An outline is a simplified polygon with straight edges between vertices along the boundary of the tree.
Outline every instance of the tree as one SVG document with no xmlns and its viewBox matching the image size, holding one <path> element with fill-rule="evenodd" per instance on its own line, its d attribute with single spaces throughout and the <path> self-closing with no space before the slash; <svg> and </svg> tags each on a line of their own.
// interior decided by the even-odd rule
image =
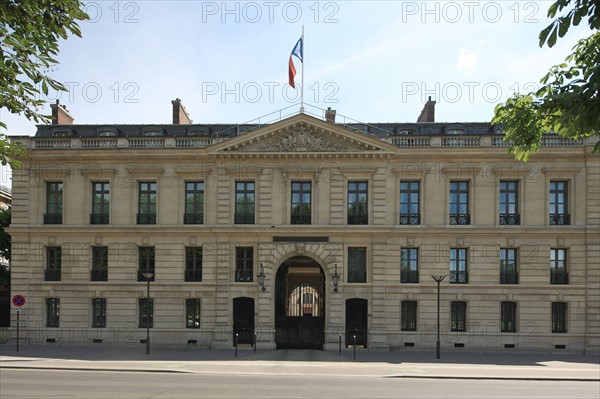
<svg viewBox="0 0 600 399">
<path fill-rule="evenodd" d="M 67 39 L 70 33 L 81 37 L 81 32 L 77 22 L 90 19 L 83 9 L 83 4 L 78 0 L 2 0 L 0 4 L 0 94 L 0 108 L 6 108 L 10 113 L 20 114 L 37 123 L 48 121 L 49 117 L 40 113 L 39 109 L 45 103 L 40 94 L 48 94 L 49 88 L 59 91 L 68 91 L 63 85 L 49 76 L 50 69 L 57 64 L 56 57 L 59 51 L 59 39 Z M 19 167 L 18 157 L 24 155 L 24 149 L 16 143 L 9 141 L 5 135 L 0 135 L 1 159 L 3 164 Z M 6 124 L 0 121 L 0 128 L 7 128 Z"/>
<path fill-rule="evenodd" d="M 600 68 L 600 0 L 557 0 L 549 8 L 548 15 L 551 19 L 564 10 L 565 14 L 556 18 L 550 25 L 540 32 L 538 45 L 552 47 L 566 34 L 570 27 L 579 25 L 583 18 L 587 18 L 589 26 L 594 33 L 590 36 L 579 41 L 573 48 L 573 52 L 566 58 L 566 62 L 552 67 L 540 81 L 542 85 L 536 92 L 525 94 L 517 94 L 496 107 L 492 123 L 500 125 L 506 134 L 505 140 L 512 143 L 511 151 L 519 160 L 527 160 L 532 152 L 538 151 L 544 133 L 554 132 L 563 137 L 577 139 L 600 135 Z M 600 152 L 600 142 L 594 146 L 593 152 Z"/>
</svg>

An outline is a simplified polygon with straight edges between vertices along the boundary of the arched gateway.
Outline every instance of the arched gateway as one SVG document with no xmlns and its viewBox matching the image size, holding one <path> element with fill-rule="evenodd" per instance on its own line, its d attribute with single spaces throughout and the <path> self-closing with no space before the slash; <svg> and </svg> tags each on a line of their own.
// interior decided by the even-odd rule
<svg viewBox="0 0 600 399">
<path fill-rule="evenodd" d="M 279 268 L 276 275 L 275 310 L 275 323 L 276 331 L 275 340 L 277 348 L 310 349 L 322 349 L 325 338 L 325 275 L 320 265 L 314 259 L 304 256 L 295 256 L 285 261 Z"/>
</svg>

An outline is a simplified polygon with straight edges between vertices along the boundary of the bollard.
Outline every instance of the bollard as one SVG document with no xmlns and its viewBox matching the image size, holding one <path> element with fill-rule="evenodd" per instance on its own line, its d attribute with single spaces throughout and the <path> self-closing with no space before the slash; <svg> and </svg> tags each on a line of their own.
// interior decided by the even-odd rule
<svg viewBox="0 0 600 399">
<path fill-rule="evenodd" d="M 353 360 L 357 359 L 356 358 L 356 335 L 353 335 Z"/>
<path fill-rule="evenodd" d="M 338 355 L 341 356 L 342 342 L 342 336 L 340 332 L 339 337 L 339 342 Z"/>
<path fill-rule="evenodd" d="M 236 333 L 235 336 L 235 340 L 234 344 L 235 348 L 235 358 L 237 358 L 238 354 L 238 333 Z"/>
<path fill-rule="evenodd" d="M 254 336 L 254 340 L 253 344 L 254 350 L 254 354 L 256 354 L 256 349 L 257 335 L 255 331 Z"/>
</svg>

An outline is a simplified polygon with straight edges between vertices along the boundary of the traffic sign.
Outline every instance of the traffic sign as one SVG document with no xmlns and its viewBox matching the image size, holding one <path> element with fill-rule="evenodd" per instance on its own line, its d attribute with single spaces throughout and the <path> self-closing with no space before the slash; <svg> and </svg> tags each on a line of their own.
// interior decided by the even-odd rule
<svg viewBox="0 0 600 399">
<path fill-rule="evenodd" d="M 26 300 L 25 296 L 17 294 L 12 297 L 12 303 L 15 307 L 19 308 L 24 306 L 26 302 Z"/>
</svg>

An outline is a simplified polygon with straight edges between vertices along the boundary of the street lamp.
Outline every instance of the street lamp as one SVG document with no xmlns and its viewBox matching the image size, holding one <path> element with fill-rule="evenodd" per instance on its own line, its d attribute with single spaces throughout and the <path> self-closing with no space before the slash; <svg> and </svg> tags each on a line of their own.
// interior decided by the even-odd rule
<svg viewBox="0 0 600 399">
<path fill-rule="evenodd" d="M 260 263 L 259 267 L 259 271 L 257 275 L 258 283 L 261 288 L 262 291 L 266 291 L 265 282 L 265 276 L 264 267 L 262 263 Z"/>
<path fill-rule="evenodd" d="M 142 274 L 147 283 L 147 290 L 146 313 L 146 327 L 147 331 L 146 338 L 146 354 L 149 355 L 150 351 L 150 282 L 154 277 L 155 272 L 151 271 L 145 271 L 147 272 L 142 272 Z"/>
<path fill-rule="evenodd" d="M 334 288 L 334 292 L 338 293 L 338 288 L 340 277 L 337 270 L 337 264 L 335 264 L 334 274 L 332 276 L 332 281 Z"/>
<path fill-rule="evenodd" d="M 436 281 L 437 285 L 437 329 L 436 350 L 436 358 L 440 360 L 440 283 L 444 280 L 446 276 L 445 275 L 441 275 L 439 276 L 432 276 L 432 278 Z"/>
</svg>

